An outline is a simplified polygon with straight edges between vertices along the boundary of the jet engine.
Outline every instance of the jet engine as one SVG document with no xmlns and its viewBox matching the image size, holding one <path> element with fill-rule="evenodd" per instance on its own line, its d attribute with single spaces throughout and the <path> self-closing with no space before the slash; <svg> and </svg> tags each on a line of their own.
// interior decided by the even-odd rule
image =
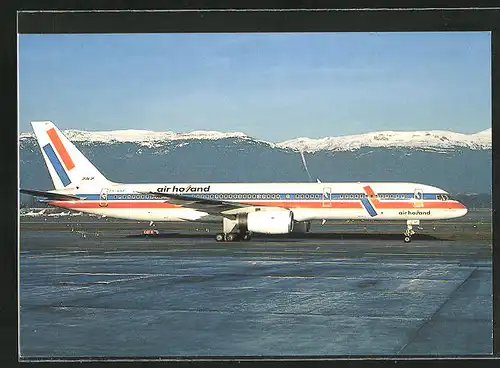
<svg viewBox="0 0 500 368">
<path fill-rule="evenodd" d="M 294 224 L 293 215 L 292 211 L 258 211 L 240 215 L 237 218 L 239 230 L 245 229 L 251 232 L 269 234 L 286 234 L 292 232 Z"/>
</svg>

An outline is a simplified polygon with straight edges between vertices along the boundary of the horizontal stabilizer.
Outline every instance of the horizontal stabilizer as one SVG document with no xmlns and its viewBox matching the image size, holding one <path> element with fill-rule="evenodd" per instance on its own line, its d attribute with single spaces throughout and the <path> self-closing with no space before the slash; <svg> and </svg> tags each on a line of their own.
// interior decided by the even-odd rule
<svg viewBox="0 0 500 368">
<path fill-rule="evenodd" d="M 24 194 L 32 195 L 33 196 L 44 197 L 48 199 L 55 200 L 65 201 L 66 200 L 71 201 L 85 199 L 85 198 L 75 196 L 71 195 L 55 193 L 51 192 L 34 190 L 20 189 L 20 192 Z"/>
</svg>

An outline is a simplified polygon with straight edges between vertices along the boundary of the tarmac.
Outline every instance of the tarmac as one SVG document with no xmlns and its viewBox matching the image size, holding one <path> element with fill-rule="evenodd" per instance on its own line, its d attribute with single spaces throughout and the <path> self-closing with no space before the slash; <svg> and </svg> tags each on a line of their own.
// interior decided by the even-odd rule
<svg viewBox="0 0 500 368">
<path fill-rule="evenodd" d="M 118 358 L 136 357 L 299 356 L 488 356 L 492 354 L 492 281 L 491 242 L 467 239 L 444 240 L 438 236 L 422 235 L 409 244 L 404 243 L 400 234 L 380 234 L 354 233 L 351 225 L 314 227 L 315 233 L 278 237 L 255 236 L 250 242 L 217 243 L 213 238 L 217 227 L 182 224 L 170 226 L 168 232 L 156 237 L 141 237 L 138 224 L 89 220 L 29 220 L 21 221 L 20 241 L 20 359 L 111 357 Z"/>
</svg>

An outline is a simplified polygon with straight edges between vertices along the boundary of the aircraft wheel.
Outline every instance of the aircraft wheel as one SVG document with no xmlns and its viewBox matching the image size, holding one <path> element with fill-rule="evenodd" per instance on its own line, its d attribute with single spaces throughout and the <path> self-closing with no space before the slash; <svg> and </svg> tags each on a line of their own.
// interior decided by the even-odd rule
<svg viewBox="0 0 500 368">
<path fill-rule="evenodd" d="M 226 235 L 226 239 L 228 242 L 232 242 L 237 240 L 237 234 L 230 233 Z"/>
<path fill-rule="evenodd" d="M 224 241 L 224 234 L 222 233 L 218 233 L 217 235 L 216 233 L 215 240 L 218 242 Z"/>
<path fill-rule="evenodd" d="M 411 237 L 407 236 L 404 237 L 404 242 L 406 243 L 410 243 L 411 241 Z"/>
<path fill-rule="evenodd" d="M 248 233 L 244 235 L 242 239 L 245 241 L 250 241 L 251 239 L 251 235 Z"/>
</svg>

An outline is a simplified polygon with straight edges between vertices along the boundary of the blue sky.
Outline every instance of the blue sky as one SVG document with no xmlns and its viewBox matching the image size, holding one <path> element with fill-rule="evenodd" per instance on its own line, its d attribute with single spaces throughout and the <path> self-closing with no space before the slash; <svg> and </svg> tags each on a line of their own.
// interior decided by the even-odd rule
<svg viewBox="0 0 500 368">
<path fill-rule="evenodd" d="M 438 129 L 469 133 L 477 132 L 491 127 L 491 83 L 490 32 L 450 32 L 446 33 L 330 33 L 218 34 L 52 35 L 19 35 L 19 92 L 20 132 L 31 131 L 30 120 L 51 120 L 62 129 L 101 130 L 130 129 L 183 132 L 198 130 L 241 131 L 251 136 L 271 141 L 281 141 L 305 136 L 313 138 L 355 134 L 381 130 L 423 130 Z"/>
</svg>

